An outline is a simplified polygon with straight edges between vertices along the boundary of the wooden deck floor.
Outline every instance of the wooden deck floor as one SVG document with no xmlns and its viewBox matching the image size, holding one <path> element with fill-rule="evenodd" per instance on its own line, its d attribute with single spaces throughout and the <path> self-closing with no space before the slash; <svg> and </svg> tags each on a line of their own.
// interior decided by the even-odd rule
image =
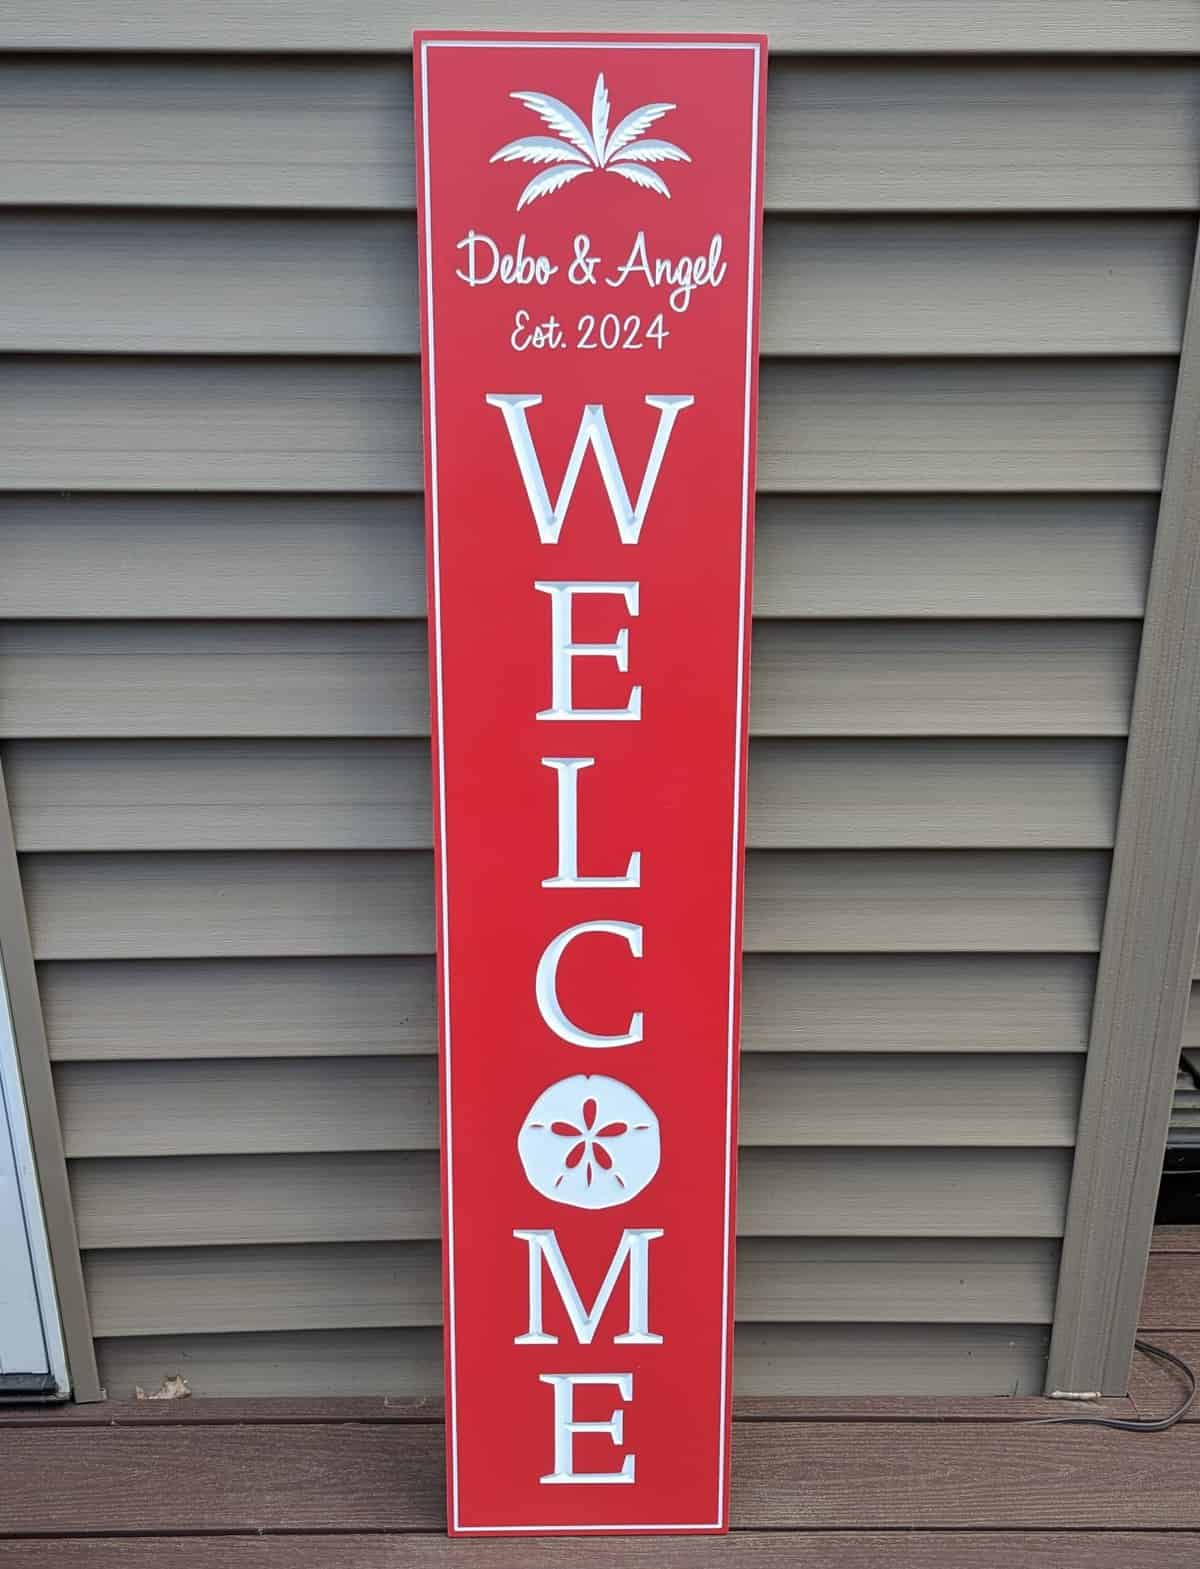
<svg viewBox="0 0 1200 1569">
<path fill-rule="evenodd" d="M 441 1420 L 430 1404 L 375 1401 L 113 1403 L 55 1411 L 10 1410 L 0 1416 L 0 1569 L 447 1569 L 545 1569 L 564 1564 L 576 1569 L 723 1569 L 1026 1569 L 1197 1569 L 1200 1557 L 1200 1412 L 1165 1434 L 1130 1434 L 1089 1427 L 1031 1426 L 1028 1417 L 1063 1413 L 1062 1404 L 1029 1400 L 764 1400 L 740 1405 L 734 1429 L 734 1531 L 729 1538 L 479 1542 L 444 1539 Z M 1200 1366 L 1200 1228 L 1167 1228 L 1158 1233 L 1142 1310 L 1145 1335 Z M 1103 1406 L 1112 1415 L 1160 1414 L 1177 1403 L 1179 1387 L 1169 1375 L 1139 1359 L 1129 1397 Z"/>
</svg>

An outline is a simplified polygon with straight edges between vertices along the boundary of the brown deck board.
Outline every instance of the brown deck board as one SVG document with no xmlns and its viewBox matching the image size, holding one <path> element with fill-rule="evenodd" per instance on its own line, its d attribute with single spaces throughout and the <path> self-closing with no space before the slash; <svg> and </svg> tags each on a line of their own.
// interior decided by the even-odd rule
<svg viewBox="0 0 1200 1569">
<path fill-rule="evenodd" d="M 1164 1415 L 1176 1408 L 1186 1393 L 1186 1386 L 1181 1375 L 1142 1355 L 1135 1355 L 1130 1372 L 1130 1394 L 1139 1416 L 1156 1417 Z M 1200 1333 L 1155 1331 L 1147 1333 L 1146 1338 L 1155 1345 L 1173 1352 L 1200 1374 Z M 1184 1419 L 1186 1423 L 1200 1424 L 1200 1397 Z M 1200 1553 L 1195 1561 L 1200 1566 Z"/>
<path fill-rule="evenodd" d="M 1200 1424 L 1187 1424 L 1161 1435 L 1132 1435 L 1095 1428 L 971 1423 L 741 1423 L 735 1425 L 733 1509 L 735 1525 L 747 1529 L 868 1530 L 875 1528 L 1200 1530 Z M 435 1425 L 341 1424 L 10 1429 L 0 1436 L 0 1536 L 142 1533 L 437 1531 L 443 1528 L 442 1433 Z"/>
<path fill-rule="evenodd" d="M 111 1400 L 86 1405 L 0 1406 L 0 1429 L 11 1426 L 80 1427 L 238 1424 L 405 1423 L 441 1423 L 443 1401 L 428 1397 L 389 1400 L 381 1398 L 268 1399 L 190 1398 L 172 1401 Z M 1066 1403 L 1037 1397 L 783 1396 L 746 1398 L 735 1401 L 735 1416 L 742 1421 L 794 1421 L 1011 1422 L 1064 1414 L 1068 1411 L 1126 1417 L 1137 1415 L 1129 1399 Z"/>
<path fill-rule="evenodd" d="M 1151 1253 L 1173 1252 L 1200 1253 L 1200 1225 L 1172 1225 L 1154 1227 Z"/>
<path fill-rule="evenodd" d="M 1142 1331 L 1152 1339 L 1154 1332 L 1161 1329 L 1178 1330 L 1200 1330 L 1200 1252 L 1152 1252 L 1148 1266 L 1140 1315 Z"/>
<path fill-rule="evenodd" d="M 174 1538 L 0 1542 L 0 1569 L 476 1569 L 611 1569 L 618 1563 L 621 1569 L 883 1569 L 1053 1569 L 1181 1569 L 1196 1562 L 1200 1540 L 1175 1533 L 856 1532 L 736 1533 L 730 1537 L 666 1542 L 636 1538 L 596 1540 L 451 1541 L 441 1536 L 327 1536 Z"/>
</svg>

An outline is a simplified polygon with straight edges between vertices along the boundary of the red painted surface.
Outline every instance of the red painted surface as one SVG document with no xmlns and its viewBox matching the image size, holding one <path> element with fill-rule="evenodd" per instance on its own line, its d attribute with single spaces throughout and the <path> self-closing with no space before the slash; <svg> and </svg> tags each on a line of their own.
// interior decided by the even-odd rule
<svg viewBox="0 0 1200 1569">
<path fill-rule="evenodd" d="M 458 1532 L 723 1531 L 727 1523 L 738 1012 L 765 43 L 761 38 L 418 34 L 416 54 L 443 1110 L 443 1161 L 450 1524 Z M 522 421 L 553 505 L 588 406 L 597 406 L 570 501 L 550 520 L 518 458 Z M 557 653 L 558 672 L 570 671 L 572 718 L 553 718 L 554 605 L 562 641 L 612 646 L 624 631 L 628 655 Z M 566 940 L 550 997 L 555 937 L 592 921 L 616 925 Z M 615 1257 L 617 1277 L 604 1310 L 584 1324 Z M 602 478 L 605 427 L 621 473 L 615 489 Z M 541 1338 L 530 1341 L 532 1297 L 540 1281 Z M 577 791 L 577 845 L 564 816 Z M 609 585 L 570 596 L 559 583 Z"/>
</svg>

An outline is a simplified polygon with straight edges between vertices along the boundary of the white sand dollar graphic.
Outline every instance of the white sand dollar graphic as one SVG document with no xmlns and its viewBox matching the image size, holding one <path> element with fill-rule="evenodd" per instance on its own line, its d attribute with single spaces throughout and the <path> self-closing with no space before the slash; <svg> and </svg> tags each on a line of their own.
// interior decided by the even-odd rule
<svg viewBox="0 0 1200 1569">
<path fill-rule="evenodd" d="M 659 1119 L 640 1095 L 619 1080 L 597 1075 L 576 1075 L 549 1086 L 532 1105 L 518 1136 L 518 1151 L 528 1180 L 537 1192 L 554 1201 L 586 1209 L 601 1209 L 623 1204 L 642 1191 L 656 1174 L 660 1161 Z"/>
</svg>

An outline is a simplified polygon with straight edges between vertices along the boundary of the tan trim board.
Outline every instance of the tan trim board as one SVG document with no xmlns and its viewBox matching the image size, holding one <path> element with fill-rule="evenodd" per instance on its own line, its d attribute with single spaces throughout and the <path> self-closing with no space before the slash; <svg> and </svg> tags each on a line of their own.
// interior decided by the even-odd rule
<svg viewBox="0 0 1200 1569">
<path fill-rule="evenodd" d="M 99 1382 L 44 1025 L 4 781 L 0 771 L 0 947 L 48 1237 L 60 1314 L 75 1398 L 82 1402 L 104 1398 Z"/>
<path fill-rule="evenodd" d="M 1047 1387 L 1121 1394 L 1126 1388 L 1200 918 L 1200 641 L 1195 632 L 1200 620 L 1200 273 L 1193 280 L 1170 438 L 1103 935 Z"/>
</svg>

